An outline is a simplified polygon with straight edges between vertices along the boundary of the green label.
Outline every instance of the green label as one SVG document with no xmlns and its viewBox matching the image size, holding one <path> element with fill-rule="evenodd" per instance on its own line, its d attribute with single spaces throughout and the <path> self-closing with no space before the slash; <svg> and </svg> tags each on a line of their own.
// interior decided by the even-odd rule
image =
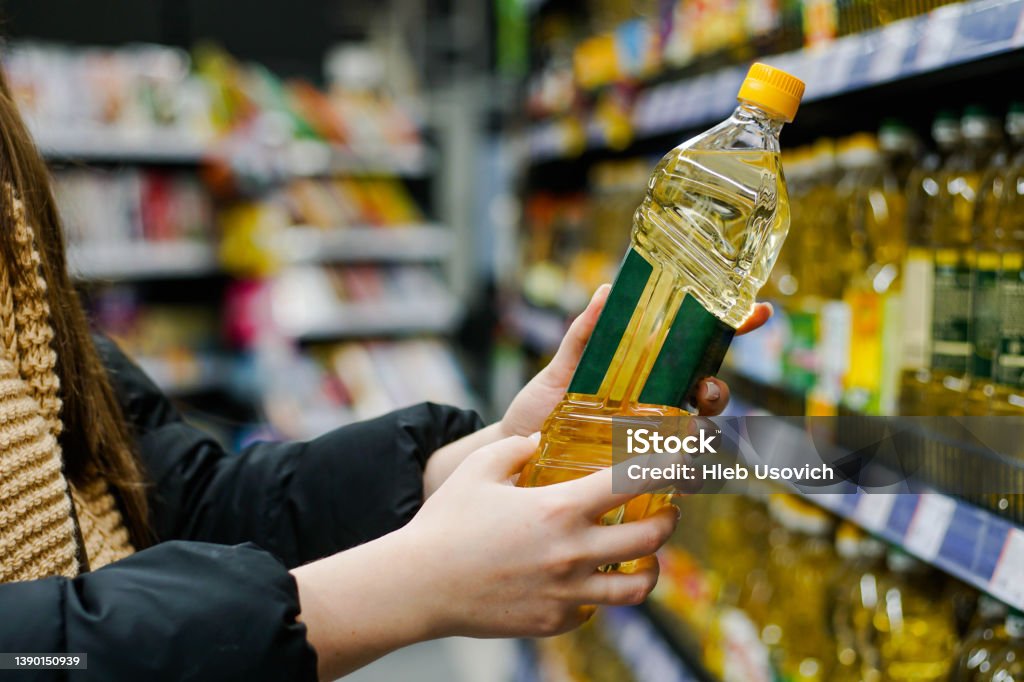
<svg viewBox="0 0 1024 682">
<path fill-rule="evenodd" d="M 698 383 L 703 378 L 717 374 L 735 331 L 709 312 L 691 295 L 686 295 L 675 316 L 638 399 L 640 403 L 684 407 L 692 400 Z M 640 304 L 643 293 L 653 272 L 651 264 L 635 250 L 629 249 L 601 314 L 568 389 L 570 393 L 593 395 L 599 392 L 627 329 Z"/>
<path fill-rule="evenodd" d="M 1024 269 L 1008 269 L 1001 274 L 999 285 L 999 346 L 997 359 L 996 378 L 1000 384 L 1015 387 L 1024 387 Z"/>
<path fill-rule="evenodd" d="M 813 388 L 816 380 L 818 336 L 818 317 L 814 312 L 802 310 L 793 310 L 788 315 L 790 331 L 784 353 L 783 366 L 783 377 L 785 385 L 797 391 L 806 392 Z"/>
<path fill-rule="evenodd" d="M 694 400 L 697 385 L 703 378 L 717 374 L 735 333 L 734 329 L 709 312 L 692 295 L 687 294 L 676 314 L 664 343 L 652 368 L 639 399 L 639 403 L 685 407 Z"/>
<path fill-rule="evenodd" d="M 631 247 L 627 253 L 614 282 L 606 303 L 584 352 L 568 389 L 570 393 L 593 395 L 598 392 L 617 349 L 636 309 L 653 269 L 650 263 Z"/>
<path fill-rule="evenodd" d="M 951 264 L 936 263 L 933 284 L 932 349 L 932 368 L 953 373 L 966 373 L 971 352 L 971 346 L 969 336 L 969 314 L 971 277 L 970 270 L 962 260 Z"/>
<path fill-rule="evenodd" d="M 984 379 L 992 379 L 995 366 L 995 358 L 1000 339 L 999 328 L 999 274 L 997 270 L 977 269 L 974 274 L 973 315 L 971 339 L 972 343 L 972 373 L 975 378 Z"/>
</svg>

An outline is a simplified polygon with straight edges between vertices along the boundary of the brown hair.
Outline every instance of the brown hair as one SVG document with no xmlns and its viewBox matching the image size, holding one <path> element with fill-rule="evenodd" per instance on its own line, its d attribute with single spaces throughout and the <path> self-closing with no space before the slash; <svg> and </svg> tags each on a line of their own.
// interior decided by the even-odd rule
<svg viewBox="0 0 1024 682">
<path fill-rule="evenodd" d="M 27 221 L 35 231 L 40 259 L 40 272 L 46 283 L 45 293 L 54 332 L 53 347 L 57 354 L 56 371 L 60 386 L 62 432 L 60 437 L 66 476 L 77 488 L 98 476 L 107 481 L 118 499 L 134 546 L 139 549 L 151 543 L 143 474 L 135 455 L 131 433 L 93 342 L 85 314 L 67 271 L 63 231 L 53 195 L 48 170 L 21 117 L 4 75 L 0 71 L 0 187 L 10 187 L 23 204 Z M 19 267 L 13 242 L 16 231 L 14 211 L 8 206 L 0 211 L 0 257 L 13 274 Z"/>
</svg>

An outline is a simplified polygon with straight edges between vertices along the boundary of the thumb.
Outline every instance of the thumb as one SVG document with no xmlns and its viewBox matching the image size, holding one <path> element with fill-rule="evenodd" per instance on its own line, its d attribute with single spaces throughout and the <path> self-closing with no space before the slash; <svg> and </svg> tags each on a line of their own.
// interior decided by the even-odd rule
<svg viewBox="0 0 1024 682">
<path fill-rule="evenodd" d="M 584 349 L 594 329 L 607 300 L 611 288 L 610 284 L 603 284 L 595 292 L 585 310 L 571 324 L 547 370 L 553 373 L 553 380 L 567 382 L 578 364 Z"/>
<path fill-rule="evenodd" d="M 505 481 L 511 476 L 521 471 L 536 451 L 540 441 L 540 434 L 536 433 L 529 437 L 513 436 L 498 441 L 478 450 L 475 456 L 476 461 L 480 464 L 481 470 L 488 478 L 498 481 Z"/>
</svg>

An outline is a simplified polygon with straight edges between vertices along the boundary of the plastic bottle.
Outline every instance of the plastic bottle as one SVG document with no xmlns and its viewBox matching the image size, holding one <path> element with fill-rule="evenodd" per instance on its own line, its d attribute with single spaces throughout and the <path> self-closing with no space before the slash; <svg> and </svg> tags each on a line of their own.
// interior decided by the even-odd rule
<svg viewBox="0 0 1024 682">
<path fill-rule="evenodd" d="M 797 496 L 777 494 L 771 497 L 770 510 L 778 525 L 778 533 L 769 558 L 769 571 L 774 590 L 767 614 L 766 624 L 762 629 L 762 641 L 771 648 L 773 661 L 782 679 L 794 682 L 824 682 L 831 679 L 834 645 L 830 637 L 829 618 L 829 578 L 837 568 L 837 562 L 830 538 L 834 520 L 826 512 Z"/>
<path fill-rule="evenodd" d="M 538 451 L 519 476 L 520 486 L 540 486 L 581 476 L 611 464 L 612 417 L 618 415 L 688 415 L 698 382 L 717 371 L 737 327 L 751 314 L 757 292 L 766 281 L 788 231 L 790 218 L 788 198 L 780 163 L 778 136 L 782 126 L 794 117 L 804 86 L 798 79 L 766 65 L 754 63 L 740 89 L 737 110 L 722 123 L 675 148 L 657 166 L 649 181 L 647 194 L 634 216 L 631 245 L 565 396 L 546 421 Z M 642 514 L 648 502 L 641 498 L 633 508 Z"/>
<path fill-rule="evenodd" d="M 995 361 L 993 394 L 988 403 L 988 412 L 997 415 L 1024 415 L 1024 223 L 1024 106 L 1018 104 L 1011 108 L 1007 121 L 1007 128 L 1015 150 L 1003 184 L 1004 192 L 994 221 L 998 234 L 998 242 L 1001 246 L 1002 262 L 998 285 L 998 331 L 999 339 Z"/>
<path fill-rule="evenodd" d="M 1008 641 L 1003 623 L 1008 613 L 1006 606 L 985 594 L 978 598 L 978 609 L 968 634 L 958 646 L 954 664 L 948 682 L 976 682 L 979 675 L 984 675 L 991 671 L 994 656 Z"/>
<path fill-rule="evenodd" d="M 928 415 L 926 400 L 927 390 L 931 382 L 931 348 L 934 265 L 933 225 L 938 209 L 940 189 L 945 181 L 945 167 L 949 158 L 959 146 L 961 138 L 959 122 L 952 112 L 945 111 L 937 114 L 932 126 L 932 136 L 936 146 L 935 152 L 927 155 L 918 168 L 912 172 L 908 181 L 907 222 L 908 250 L 903 266 L 903 297 L 906 303 L 903 307 L 903 343 L 901 357 L 902 368 L 899 401 L 899 413 L 906 415 Z"/>
<path fill-rule="evenodd" d="M 845 563 L 832 588 L 831 609 L 831 623 L 836 645 L 836 660 L 831 682 L 860 682 L 866 677 L 865 670 L 878 670 L 878 654 L 871 634 L 872 621 L 877 604 L 879 578 L 884 569 L 885 546 L 848 521 L 843 521 L 836 532 L 836 553 Z"/>
<path fill-rule="evenodd" d="M 973 254 L 970 338 L 972 353 L 970 367 L 970 383 L 965 403 L 965 413 L 972 415 L 987 415 L 995 392 L 997 360 L 1000 343 L 1000 281 L 1004 265 L 1010 265 L 1011 258 L 1006 258 L 1013 249 L 1012 239 L 1005 229 L 1006 219 L 1003 209 L 1010 189 L 1007 185 L 1009 166 L 1013 156 L 1012 150 L 1020 144 L 1019 116 L 1011 112 L 1008 117 L 1006 128 L 1011 137 L 1011 144 L 998 150 L 992 157 L 981 183 L 974 213 L 974 250 Z M 1018 139 L 1013 139 L 1015 129 Z"/>
<path fill-rule="evenodd" d="M 940 598 L 943 592 L 940 576 L 928 566 L 899 550 L 890 550 L 887 561 L 890 574 L 880 585 L 878 602 L 873 621 L 878 643 L 881 679 L 891 682 L 938 682 L 946 680 L 950 667 L 956 635 L 951 603 Z"/>
<path fill-rule="evenodd" d="M 993 655 L 990 672 L 976 676 L 977 682 L 1024 682 L 1024 613 L 1014 609 L 1008 613 L 1004 624 L 1004 628 L 1007 638 L 1007 643 Z"/>
<path fill-rule="evenodd" d="M 931 383 L 927 394 L 932 413 L 943 415 L 962 413 L 969 381 L 973 351 L 970 336 L 971 302 L 971 285 L 977 278 L 977 269 L 991 270 L 992 261 L 975 262 L 973 249 L 975 208 L 984 177 L 1000 144 L 1001 134 L 999 122 L 982 107 L 973 106 L 967 108 L 961 122 L 963 144 L 946 162 L 945 183 L 940 183 L 938 209 L 933 226 L 933 241 L 936 245 L 932 307 L 932 338 Z"/>
</svg>

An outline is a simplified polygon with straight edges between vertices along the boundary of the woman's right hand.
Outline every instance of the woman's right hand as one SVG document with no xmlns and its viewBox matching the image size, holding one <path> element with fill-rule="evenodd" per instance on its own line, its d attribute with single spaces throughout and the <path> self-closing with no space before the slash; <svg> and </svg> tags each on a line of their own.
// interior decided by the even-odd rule
<svg viewBox="0 0 1024 682">
<path fill-rule="evenodd" d="M 333 680 L 395 649 L 423 640 L 454 635 L 482 637 L 548 636 L 571 629 L 586 620 L 600 604 L 636 604 L 644 600 L 657 581 L 659 567 L 651 556 L 671 535 L 679 519 L 675 506 L 635 522 L 606 526 L 599 522 L 600 517 L 636 495 L 612 492 L 612 469 L 606 469 L 576 480 L 539 488 L 516 488 L 512 481 L 537 448 L 538 440 L 515 435 L 475 450 L 440 486 L 406 527 L 376 540 L 293 570 L 309 642 L 317 652 L 320 679 Z M 635 572 L 599 572 L 599 566 L 638 559 Z"/>
<path fill-rule="evenodd" d="M 426 503 L 410 524 L 398 532 L 413 549 L 410 557 L 424 572 L 436 576 L 429 609 L 439 616 L 435 624 L 438 634 L 485 637 L 548 636 L 579 626 L 594 610 L 589 606 L 640 604 L 654 587 L 658 576 L 657 561 L 650 557 L 671 535 L 680 517 L 674 505 L 640 521 L 610 526 L 599 523 L 600 517 L 636 495 L 612 493 L 612 472 L 610 468 L 573 481 L 537 488 L 516 488 L 512 480 L 536 450 L 538 439 L 514 436 L 497 442 L 472 453 Z M 644 558 L 634 573 L 598 572 L 599 566 Z"/>
</svg>

